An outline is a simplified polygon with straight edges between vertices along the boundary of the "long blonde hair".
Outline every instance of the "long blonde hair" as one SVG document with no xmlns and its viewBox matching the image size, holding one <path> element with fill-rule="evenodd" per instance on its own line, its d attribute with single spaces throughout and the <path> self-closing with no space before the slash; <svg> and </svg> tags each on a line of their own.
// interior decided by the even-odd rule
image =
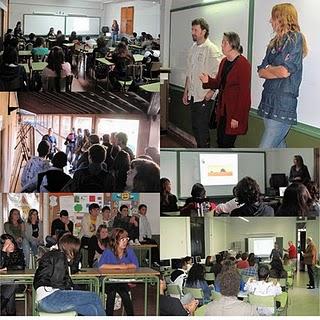
<svg viewBox="0 0 320 320">
<path fill-rule="evenodd" d="M 281 3 L 283 4 L 278 4 L 273 7 L 271 15 L 273 21 L 278 21 L 278 25 L 275 37 L 271 40 L 269 44 L 269 48 L 279 47 L 281 45 L 282 39 L 285 34 L 289 32 L 300 32 L 300 26 L 298 20 L 298 14 L 296 8 L 290 3 Z M 306 40 L 304 35 L 301 32 L 303 41 L 303 58 L 308 54 L 308 49 Z"/>
</svg>

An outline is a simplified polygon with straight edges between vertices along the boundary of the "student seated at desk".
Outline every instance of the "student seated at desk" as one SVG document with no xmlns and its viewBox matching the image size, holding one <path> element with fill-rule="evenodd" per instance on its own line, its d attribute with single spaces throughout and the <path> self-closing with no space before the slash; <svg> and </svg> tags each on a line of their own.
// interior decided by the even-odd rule
<svg viewBox="0 0 320 320">
<path fill-rule="evenodd" d="M 149 78 L 152 65 L 153 62 L 159 62 L 160 60 L 160 50 L 157 50 L 155 47 L 151 46 L 153 47 L 149 50 L 146 50 L 144 54 L 144 57 L 142 61 L 142 64 L 146 66 L 144 67 L 143 71 L 143 75 Z M 157 74 L 152 74 L 153 77 L 157 77 L 160 73 L 160 67 L 158 72 L 157 70 Z"/>
<path fill-rule="evenodd" d="M 45 43 L 44 38 L 40 37 L 37 37 L 35 42 L 34 46 L 31 51 L 33 63 L 34 62 L 42 61 L 44 57 L 48 55 L 49 53 L 49 49 L 45 47 L 44 48 Z"/>
<path fill-rule="evenodd" d="M 235 209 L 231 212 L 230 216 L 274 216 L 274 212 L 273 208 L 267 205 L 260 201 L 260 188 L 256 181 L 249 177 L 245 177 L 239 181 L 236 187 L 235 191 L 235 195 L 239 204 L 244 204 L 240 207 Z"/>
<path fill-rule="evenodd" d="M 90 36 L 86 36 L 85 44 L 87 48 L 93 48 L 98 45 L 97 44 L 97 43 L 95 39 L 91 39 Z"/>
<path fill-rule="evenodd" d="M 98 266 L 98 262 L 101 256 L 104 251 L 108 246 L 109 241 L 108 234 L 108 229 L 106 225 L 102 224 L 98 227 L 96 234 L 91 237 L 89 241 L 88 250 L 88 264 L 90 268 Z"/>
<path fill-rule="evenodd" d="M 258 275 L 259 281 L 253 280 L 255 279 L 250 278 L 246 284 L 244 290 L 252 294 L 259 296 L 276 296 L 281 294 L 282 292 L 279 282 L 273 283 L 275 282 L 268 281 L 269 275 L 269 269 L 268 265 L 260 265 L 258 271 Z M 260 315 L 264 315 L 268 316 L 272 315 L 274 311 L 274 307 L 258 307 L 257 310 Z"/>
<path fill-rule="evenodd" d="M 171 193 L 171 183 L 169 179 L 164 177 L 160 179 L 160 211 L 163 212 L 171 212 L 178 211 L 179 209 L 177 203 L 177 197 Z"/>
<path fill-rule="evenodd" d="M 287 278 L 287 271 L 285 270 L 284 269 L 281 259 L 278 257 L 273 257 L 273 258 L 270 264 L 271 267 L 270 272 L 270 277 L 273 278 L 279 279 L 282 278 Z"/>
<path fill-rule="evenodd" d="M 305 185 L 301 183 L 293 183 L 287 187 L 284 193 L 281 206 L 279 208 L 276 214 L 278 216 L 297 216 L 308 217 L 309 215 L 311 201 L 311 197 L 309 192 Z"/>
<path fill-rule="evenodd" d="M 62 48 L 56 46 L 51 49 L 47 60 L 48 64 L 42 72 L 42 85 L 44 90 L 47 91 L 49 87 L 48 86 L 48 82 L 49 78 L 55 78 L 55 82 L 57 91 L 59 91 L 63 88 L 61 88 L 60 79 L 64 79 L 68 76 L 72 75 L 70 62 L 65 62 L 65 56 Z"/>
<path fill-rule="evenodd" d="M 74 43 L 72 42 L 77 41 L 77 35 L 75 31 L 72 31 L 70 36 L 69 39 L 69 43 Z"/>
<path fill-rule="evenodd" d="M 26 43 L 25 49 L 28 50 L 32 50 L 35 45 L 35 39 L 36 41 L 35 35 L 34 33 L 30 33 L 28 37 L 28 39 Z"/>
<path fill-rule="evenodd" d="M 142 46 L 143 50 L 151 50 L 152 48 L 152 46 L 153 38 L 151 34 L 147 34 L 145 39 L 141 44 L 141 48 Z"/>
<path fill-rule="evenodd" d="M 22 91 L 26 89 L 27 85 L 27 76 L 26 71 L 24 67 L 18 64 L 18 54 L 17 50 L 9 45 L 4 51 L 2 57 L 2 62 L 0 66 L 0 91 Z"/>
<path fill-rule="evenodd" d="M 320 216 L 320 210 L 319 193 L 319 189 L 317 183 L 313 181 L 309 181 L 306 185 L 310 195 L 311 199 L 311 201 L 309 211 L 309 216 L 318 217 Z"/>
<path fill-rule="evenodd" d="M 57 313 L 67 311 L 76 311 L 79 315 L 90 316 L 104 316 L 105 314 L 99 296 L 95 293 L 86 291 L 72 290 L 73 286 L 72 280 L 69 271 L 69 267 L 74 261 L 78 254 L 80 247 L 80 240 L 72 235 L 66 234 L 60 238 L 58 245 L 58 250 L 53 250 L 45 253 L 39 261 L 39 266 L 36 271 L 33 284 L 36 291 L 36 300 L 39 310 L 50 313 Z"/>
<path fill-rule="evenodd" d="M 21 249 L 24 236 L 25 229 L 25 225 L 21 217 L 20 211 L 16 208 L 12 208 L 9 213 L 8 221 L 4 223 L 4 227 L 5 233 L 10 235 L 13 237 L 19 248 Z"/>
<path fill-rule="evenodd" d="M 111 56 L 111 60 L 114 64 L 114 66 L 113 70 L 109 72 L 109 79 L 111 84 L 114 91 L 120 91 L 121 89 L 121 85 L 118 81 L 129 81 L 133 78 L 129 75 L 127 67 L 135 63 L 133 55 L 129 52 L 127 47 L 125 43 L 121 42 L 120 42 L 117 47 L 115 51 L 113 52 Z"/>
<path fill-rule="evenodd" d="M 13 38 L 13 29 L 11 29 L 9 28 L 5 34 L 3 40 L 4 38 L 3 45 L 5 49 L 8 45 L 9 46 L 10 43 L 12 38 Z"/>
<path fill-rule="evenodd" d="M 137 258 L 132 248 L 128 244 L 129 240 L 127 231 L 123 229 L 119 228 L 115 228 L 112 232 L 111 236 L 109 240 L 109 248 L 104 251 L 100 259 L 98 264 L 101 271 L 115 270 L 119 269 L 120 270 L 135 269 L 139 267 L 139 263 Z M 116 293 L 118 293 L 122 299 L 122 300 L 127 316 L 133 316 L 134 314 L 133 305 L 129 293 L 129 288 L 128 284 L 119 283 L 106 284 L 106 292 L 107 296 L 106 307 L 106 311 L 107 315 L 112 316 L 113 314 L 114 305 Z"/>
<path fill-rule="evenodd" d="M 23 270 L 25 269 L 25 264 L 23 252 L 21 249 L 19 249 L 16 242 L 12 236 L 8 234 L 2 234 L 0 238 L 0 271 Z M 16 310 L 15 293 L 21 290 L 20 289 L 24 290 L 26 286 L 20 286 L 16 284 L 0 284 L 0 294 L 1 308 L 0 312 L 1 316 L 16 316 Z"/>
<path fill-rule="evenodd" d="M 135 45 L 139 45 L 140 43 L 140 42 L 137 37 L 137 33 L 135 32 L 133 32 L 132 36 L 130 38 L 130 44 Z"/>
</svg>

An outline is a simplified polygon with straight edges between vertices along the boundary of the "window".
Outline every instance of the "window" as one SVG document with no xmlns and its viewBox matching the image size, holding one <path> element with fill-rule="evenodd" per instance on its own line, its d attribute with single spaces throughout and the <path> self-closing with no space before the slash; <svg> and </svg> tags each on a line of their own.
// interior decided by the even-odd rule
<svg viewBox="0 0 320 320">
<path fill-rule="evenodd" d="M 65 137 L 70 133 L 71 129 L 71 117 L 69 116 L 61 116 L 61 124 L 60 135 L 64 137 Z"/>
<path fill-rule="evenodd" d="M 52 120 L 53 122 L 53 116 L 52 115 L 48 115 L 47 122 L 47 128 L 52 128 L 52 123 L 53 125 Z"/>
<path fill-rule="evenodd" d="M 88 129 L 91 133 L 92 127 L 92 118 L 90 117 L 75 117 L 74 120 L 74 127 L 77 132 L 78 127 L 79 128 L 83 129 L 82 130 L 83 133 L 84 129 Z"/>
<path fill-rule="evenodd" d="M 122 132 L 126 133 L 128 137 L 128 141 L 127 146 L 131 148 L 134 154 L 136 154 L 137 146 L 138 142 L 139 120 L 112 119 L 108 119 L 104 118 L 105 119 L 98 119 L 97 132 L 100 138 L 101 137 L 105 134 L 110 134 L 113 132 Z"/>
<path fill-rule="evenodd" d="M 53 120 L 52 127 L 54 132 L 59 134 L 59 122 L 60 124 L 59 120 L 59 116 L 58 115 L 56 116 L 57 115 L 53 116 Z"/>
</svg>

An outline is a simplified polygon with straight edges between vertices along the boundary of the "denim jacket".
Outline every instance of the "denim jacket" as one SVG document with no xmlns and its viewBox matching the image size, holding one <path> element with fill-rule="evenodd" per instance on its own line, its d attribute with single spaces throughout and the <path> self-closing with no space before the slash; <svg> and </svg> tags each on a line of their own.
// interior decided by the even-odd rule
<svg viewBox="0 0 320 320">
<path fill-rule="evenodd" d="M 282 66 L 286 68 L 290 74 L 289 78 L 273 79 L 266 79 L 263 86 L 262 98 L 258 109 L 258 113 L 260 116 L 289 124 L 296 124 L 297 120 L 297 99 L 302 78 L 303 42 L 303 37 L 301 33 L 297 32 L 290 32 L 285 35 L 281 46 L 277 48 L 268 48 L 266 54 L 266 55 L 258 69 L 265 68 L 269 65 L 274 66 Z"/>
</svg>

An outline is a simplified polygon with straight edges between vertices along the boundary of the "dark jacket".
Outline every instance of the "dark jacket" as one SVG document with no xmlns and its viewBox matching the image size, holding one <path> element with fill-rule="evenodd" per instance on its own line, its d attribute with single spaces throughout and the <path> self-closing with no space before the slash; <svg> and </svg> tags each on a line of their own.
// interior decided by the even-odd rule
<svg viewBox="0 0 320 320">
<path fill-rule="evenodd" d="M 26 89 L 27 77 L 26 72 L 24 67 L 20 65 L 11 66 L 5 65 L 4 64 L 0 66 L 0 90 L 3 91 L 22 91 Z"/>
<path fill-rule="evenodd" d="M 115 190 L 113 191 L 119 192 L 123 192 L 126 186 L 127 174 L 127 173 L 130 168 L 130 158 L 129 154 L 125 151 L 124 150 L 120 150 L 114 159 L 113 166 L 112 170 L 113 170 L 115 176 L 116 182 Z"/>
<path fill-rule="evenodd" d="M 251 77 L 251 68 L 250 64 L 246 58 L 240 55 L 239 57 L 228 74 L 223 92 L 219 94 L 219 100 L 216 114 L 218 123 L 223 114 L 225 109 L 226 113 L 226 125 L 225 134 L 230 135 L 243 135 L 247 133 L 248 127 L 248 118 L 251 105 L 250 87 Z M 218 73 L 214 79 L 209 77 L 209 81 L 207 84 L 203 84 L 203 89 L 219 89 L 221 83 L 223 67 L 227 59 L 225 58 L 220 62 Z M 237 120 L 239 123 L 238 127 L 233 129 L 231 127 L 231 119 Z"/>
<path fill-rule="evenodd" d="M 300 182 L 304 184 L 308 183 L 311 179 L 307 166 L 303 165 L 303 166 L 298 172 L 296 169 L 295 165 L 291 167 L 290 172 L 289 181 L 292 182 Z M 302 180 L 293 180 L 296 178 L 300 178 Z"/>
<path fill-rule="evenodd" d="M 231 216 L 274 216 L 274 212 L 273 208 L 261 202 L 253 204 L 245 204 L 242 206 L 233 210 L 230 215 Z"/>
<path fill-rule="evenodd" d="M 7 270 L 24 270 L 25 268 L 25 264 L 24 255 L 22 249 L 17 249 L 9 255 L 1 250 L 0 251 L 0 269 L 5 268 L 7 268 Z"/>
<path fill-rule="evenodd" d="M 42 181 L 45 176 L 47 177 L 47 185 L 45 185 L 45 187 L 48 191 L 49 192 L 58 192 L 62 190 L 62 189 L 68 182 L 71 178 L 70 176 L 59 170 L 52 170 L 53 166 L 50 170 L 38 174 L 38 183 L 37 190 L 41 192 L 40 188 Z"/>
<path fill-rule="evenodd" d="M 71 278 L 69 274 L 67 258 L 63 252 L 57 250 L 53 250 L 44 254 L 40 260 L 39 265 L 36 271 L 33 284 L 35 289 L 44 286 L 66 290 L 70 290 L 73 286 Z"/>
</svg>

